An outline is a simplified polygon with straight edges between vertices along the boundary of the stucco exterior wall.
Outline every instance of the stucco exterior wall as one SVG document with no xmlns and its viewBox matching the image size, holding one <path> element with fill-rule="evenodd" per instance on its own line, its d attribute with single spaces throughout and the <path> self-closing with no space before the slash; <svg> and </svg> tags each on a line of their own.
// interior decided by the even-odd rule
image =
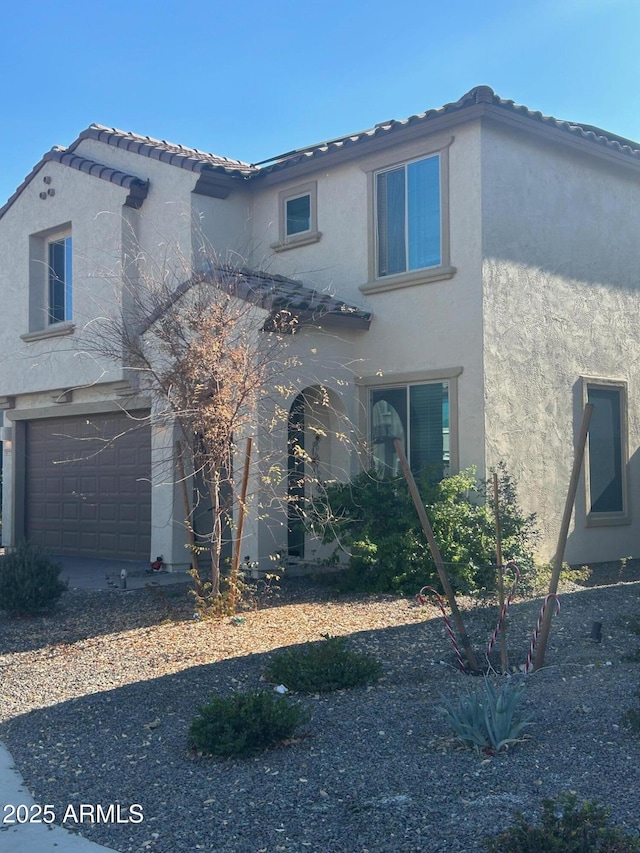
<svg viewBox="0 0 640 853">
<path fill-rule="evenodd" d="M 105 211 L 120 210 L 127 194 L 126 190 L 54 163 L 48 163 L 4 216 L 0 230 L 0 251 L 3 261 L 0 271 L 0 289 L 3 294 L 3 332 L 0 338 L 0 395 L 11 395 L 47 389 L 58 389 L 120 379 L 121 369 L 103 359 L 84 353 L 78 342 L 88 331 L 92 320 L 119 305 L 119 289 L 116 284 L 120 270 L 121 227 L 119 219 L 110 215 Z M 76 328 L 72 335 L 27 341 L 20 337 L 30 331 L 30 287 L 34 286 L 30 258 L 33 250 L 32 235 L 49 234 L 60 229 L 71 232 L 73 243 L 73 271 L 72 320 Z M 38 196 L 43 190 L 52 189 L 56 193 L 43 200 Z M 44 289 L 46 276 L 43 271 L 40 287 Z M 44 184 L 42 177 L 51 177 L 51 184 Z"/>
<path fill-rule="evenodd" d="M 332 293 L 374 312 L 370 331 L 354 335 L 349 357 L 353 377 L 373 377 L 381 373 L 390 377 L 463 367 L 458 385 L 460 466 L 476 465 L 481 475 L 484 467 L 484 443 L 482 341 L 480 126 L 476 123 L 425 137 L 381 151 L 372 151 L 357 160 L 261 189 L 256 183 L 254 207 L 254 236 L 264 252 L 270 251 L 269 269 L 301 280 L 306 284 Z M 451 279 L 419 283 L 396 290 L 364 295 L 370 280 L 370 246 L 372 222 L 367 172 L 383 164 L 400 163 L 446 147 L 449 152 L 449 203 L 451 264 L 457 270 Z M 318 230 L 323 234 L 319 242 L 278 252 L 268 248 L 278 240 L 278 192 L 312 180 L 317 181 Z M 357 399 L 354 423 L 366 428 L 362 420 L 361 398 L 353 384 L 339 389 L 343 399 Z M 325 339 L 319 351 L 332 352 Z"/>
<path fill-rule="evenodd" d="M 640 290 L 640 245 L 637 238 L 640 226 L 640 175 L 614 168 L 569 148 L 486 124 L 482 139 L 485 404 L 488 467 L 503 461 L 518 483 L 523 508 L 537 513 L 541 531 L 540 556 L 549 559 L 555 551 L 582 412 L 581 376 L 628 381 L 631 524 L 608 527 L 587 527 L 584 475 L 580 484 L 564 559 L 572 563 L 588 563 L 635 555 L 640 547 L 637 491 L 640 474 L 640 390 L 636 368 L 640 352 L 636 323 Z"/>
<path fill-rule="evenodd" d="M 137 214 L 135 229 L 139 252 L 154 262 L 151 266 L 152 274 L 160 274 L 174 271 L 179 280 L 183 279 L 185 266 L 190 263 L 192 246 L 190 193 L 197 179 L 195 173 L 92 139 L 85 139 L 77 146 L 76 153 L 150 182 L 147 197 Z M 116 208 L 113 212 L 120 218 L 121 211 Z"/>
<path fill-rule="evenodd" d="M 227 198 L 221 199 L 208 197 L 197 193 L 191 193 L 192 235 L 192 249 L 196 268 L 203 260 L 215 260 L 222 264 L 233 266 L 251 266 L 253 254 L 253 235 L 252 204 L 249 190 L 240 184 L 237 190 L 232 190 Z"/>
</svg>

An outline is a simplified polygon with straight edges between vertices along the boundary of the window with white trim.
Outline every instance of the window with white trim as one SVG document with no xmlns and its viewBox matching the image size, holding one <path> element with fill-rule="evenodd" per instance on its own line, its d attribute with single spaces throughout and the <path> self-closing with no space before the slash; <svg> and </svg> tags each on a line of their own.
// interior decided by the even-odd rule
<svg viewBox="0 0 640 853">
<path fill-rule="evenodd" d="M 586 401 L 594 405 L 589 426 L 587 449 L 587 519 L 589 524 L 626 523 L 628 519 L 626 470 L 628 461 L 626 384 L 586 379 Z"/>
<path fill-rule="evenodd" d="M 369 391 L 370 437 L 374 467 L 381 473 L 399 476 L 400 470 L 394 440 L 399 439 L 407 457 L 412 471 L 417 474 L 426 470 L 429 475 L 438 480 L 451 473 L 449 404 L 450 400 L 450 381 L 398 385 L 374 388 Z"/>
<path fill-rule="evenodd" d="M 442 242 L 441 161 L 439 153 L 431 156 L 377 172 L 375 176 L 375 204 L 377 276 L 382 277 L 439 266 L 443 263 Z"/>
<path fill-rule="evenodd" d="M 49 325 L 70 321 L 72 316 L 72 237 L 68 235 L 51 240 L 47 243 L 47 321 Z"/>
</svg>

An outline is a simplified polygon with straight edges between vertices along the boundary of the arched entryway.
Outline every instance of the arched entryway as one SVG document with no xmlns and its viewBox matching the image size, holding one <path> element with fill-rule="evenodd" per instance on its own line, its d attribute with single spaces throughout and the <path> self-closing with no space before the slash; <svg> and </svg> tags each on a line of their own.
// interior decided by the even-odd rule
<svg viewBox="0 0 640 853">
<path fill-rule="evenodd" d="M 305 529 L 304 523 L 305 481 L 305 463 L 304 459 L 305 445 L 305 396 L 302 392 L 295 399 L 291 407 L 288 419 L 287 443 L 288 447 L 288 482 L 287 505 L 287 541 L 289 557 L 304 558 Z"/>
<path fill-rule="evenodd" d="M 322 484 L 330 480 L 348 478 L 349 450 L 346 440 L 344 405 L 338 394 L 323 386 L 309 386 L 296 396 L 290 408 L 288 420 L 288 472 L 287 541 L 289 557 L 301 559 L 309 556 L 305 551 L 307 513 L 310 500 L 322 490 Z"/>
</svg>

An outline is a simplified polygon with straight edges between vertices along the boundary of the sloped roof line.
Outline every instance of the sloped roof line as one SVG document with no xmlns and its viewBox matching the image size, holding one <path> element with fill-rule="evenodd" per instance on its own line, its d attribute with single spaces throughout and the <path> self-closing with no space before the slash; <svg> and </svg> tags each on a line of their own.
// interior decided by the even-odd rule
<svg viewBox="0 0 640 853">
<path fill-rule="evenodd" d="M 178 144 L 108 127 L 94 123 L 80 133 L 78 137 L 69 147 L 68 151 L 73 151 L 84 139 L 92 139 L 173 165 L 195 172 L 212 169 L 236 177 L 248 177 L 256 171 L 255 167 L 241 161 L 205 152 Z"/>
<path fill-rule="evenodd" d="M 607 151 L 628 158 L 630 162 L 640 162 L 640 143 L 621 137 L 595 126 L 557 119 L 500 97 L 489 86 L 481 85 L 470 90 L 457 101 L 413 115 L 403 120 L 390 120 L 378 123 L 372 128 L 284 153 L 255 164 L 250 164 L 161 140 L 96 124 L 89 125 L 67 149 L 54 148 L 44 156 L 0 210 L 0 219 L 45 163 L 65 153 L 72 155 L 83 139 L 94 139 L 203 175 L 217 173 L 231 179 L 251 180 L 360 144 L 379 137 L 384 137 L 406 128 L 458 113 L 475 107 L 497 117 L 502 112 L 526 119 L 593 145 L 595 150 Z M 65 164 L 78 168 L 75 159 Z"/>
<path fill-rule="evenodd" d="M 288 311 L 297 318 L 301 325 L 337 324 L 367 331 L 371 323 L 372 313 L 330 295 L 308 287 L 298 280 L 249 268 L 210 264 L 194 273 L 192 277 L 179 284 L 160 307 L 145 320 L 139 331 L 143 333 L 152 326 L 185 294 L 197 284 L 206 283 L 223 288 L 228 293 L 260 307 L 269 312 L 272 317 L 283 311 Z"/>
<path fill-rule="evenodd" d="M 516 103 L 512 100 L 502 99 L 491 87 L 482 85 L 472 89 L 455 102 L 399 120 L 393 119 L 377 123 L 373 128 L 329 140 L 282 154 L 256 164 L 260 166 L 260 174 L 266 174 L 283 169 L 307 160 L 401 130 L 401 129 L 456 113 L 477 105 L 485 105 L 518 115 L 634 158 L 640 160 L 640 143 L 621 137 L 595 126 L 555 118 Z"/>
<path fill-rule="evenodd" d="M 76 170 L 124 188 L 130 191 L 125 203 L 128 207 L 139 208 L 146 197 L 149 186 L 149 181 L 90 159 L 73 154 L 70 150 L 60 147 L 54 147 L 44 155 L 24 180 L 14 193 L 0 209 L 0 219 L 26 187 L 31 182 L 47 163 L 56 162 Z"/>
</svg>

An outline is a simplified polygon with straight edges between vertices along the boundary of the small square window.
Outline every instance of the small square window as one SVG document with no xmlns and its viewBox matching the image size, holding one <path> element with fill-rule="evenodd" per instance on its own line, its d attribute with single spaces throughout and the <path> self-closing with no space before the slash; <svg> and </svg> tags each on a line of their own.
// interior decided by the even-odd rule
<svg viewBox="0 0 640 853">
<path fill-rule="evenodd" d="M 317 229 L 317 182 L 313 182 L 282 191 L 278 194 L 279 216 L 279 238 L 277 242 L 271 244 L 271 248 L 278 252 L 319 241 L 322 235 Z"/>
</svg>

